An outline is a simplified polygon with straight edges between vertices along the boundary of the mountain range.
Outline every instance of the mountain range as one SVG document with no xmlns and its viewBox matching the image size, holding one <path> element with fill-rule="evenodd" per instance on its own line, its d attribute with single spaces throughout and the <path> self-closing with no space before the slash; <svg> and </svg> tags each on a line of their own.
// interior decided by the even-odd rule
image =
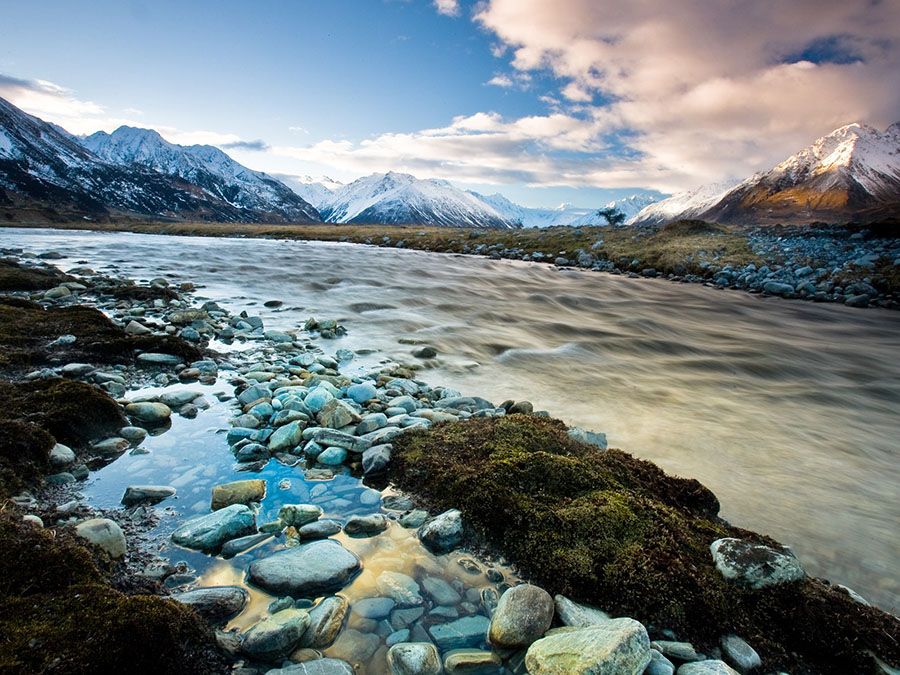
<svg viewBox="0 0 900 675">
<path fill-rule="evenodd" d="M 373 174 L 345 184 L 326 178 L 270 175 L 244 167 L 218 148 L 204 145 L 183 146 L 168 142 L 154 130 L 124 127 L 79 138 L 0 99 L 0 206 L 35 211 L 50 219 L 138 217 L 148 219 L 199 220 L 223 222 L 396 224 L 501 228 L 606 225 L 598 210 L 562 205 L 556 208 L 528 208 L 515 203 L 498 193 L 487 195 L 461 189 L 444 180 L 422 179 L 400 173 Z M 856 123 L 838 129 L 767 171 L 755 174 L 740 183 L 712 184 L 658 201 L 642 193 L 603 205 L 623 212 L 629 225 L 658 224 L 689 217 L 724 223 L 754 224 L 885 219 L 900 214 L 900 126 L 898 122 L 883 132 Z"/>
<path fill-rule="evenodd" d="M 900 216 L 900 123 L 895 123 L 882 132 L 866 125 L 852 124 L 838 128 L 768 171 L 758 173 L 737 184 L 708 185 L 691 192 L 677 194 L 645 208 L 630 220 L 630 224 L 651 224 L 686 218 L 694 218 L 729 224 L 754 224 L 830 222 L 871 222 Z"/>
</svg>

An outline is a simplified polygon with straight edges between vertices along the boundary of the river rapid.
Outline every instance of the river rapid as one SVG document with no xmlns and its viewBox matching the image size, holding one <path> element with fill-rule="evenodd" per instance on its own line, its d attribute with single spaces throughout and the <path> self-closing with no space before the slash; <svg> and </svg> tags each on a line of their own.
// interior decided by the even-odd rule
<svg viewBox="0 0 900 675">
<path fill-rule="evenodd" d="M 900 612 L 900 414 L 900 312 L 795 302 L 654 279 L 636 279 L 583 271 L 558 270 L 548 265 L 345 244 L 254 239 L 221 239 L 0 228 L 0 247 L 59 252 L 67 257 L 54 263 L 66 270 L 79 264 L 144 280 L 160 276 L 201 286 L 197 295 L 263 317 L 267 328 L 297 328 L 310 316 L 338 319 L 350 332 L 330 347 L 377 350 L 373 357 L 425 364 L 421 379 L 500 402 L 506 399 L 525 399 L 570 424 L 607 433 L 611 445 L 653 461 L 670 473 L 699 479 L 720 497 L 723 516 L 734 524 L 766 533 L 792 547 L 809 573 L 847 585 L 886 610 Z M 411 356 L 414 341 L 435 347 L 439 357 L 425 363 Z M 265 309 L 266 300 L 283 300 L 281 308 Z"/>
</svg>

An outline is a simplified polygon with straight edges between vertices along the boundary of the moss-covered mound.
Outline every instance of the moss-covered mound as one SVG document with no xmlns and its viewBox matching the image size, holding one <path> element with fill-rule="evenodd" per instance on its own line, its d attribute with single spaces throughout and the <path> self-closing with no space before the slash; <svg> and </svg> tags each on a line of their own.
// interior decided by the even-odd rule
<svg viewBox="0 0 900 675">
<path fill-rule="evenodd" d="M 103 392 L 85 383 L 62 379 L 49 379 L 30 382 L 0 381 L 0 497 L 14 494 L 50 471 L 49 453 L 56 441 L 78 448 L 99 437 L 112 434 L 127 423 L 118 404 Z"/>
<path fill-rule="evenodd" d="M 204 621 L 193 611 L 173 601 L 155 596 L 141 595 L 128 596 L 111 587 L 89 551 L 63 532 L 53 533 L 24 524 L 13 515 L 2 515 L 0 521 L 0 672 L 19 673 L 49 673 L 71 675 L 126 672 L 132 675 L 168 673 L 203 674 L 229 671 L 214 650 L 214 639 Z"/>
<path fill-rule="evenodd" d="M 900 664 L 900 623 L 888 614 L 854 602 L 847 594 L 812 580 L 761 591 L 743 591 L 723 579 L 714 566 L 708 545 L 717 538 L 732 536 L 777 546 L 766 537 L 729 526 L 715 517 L 719 506 L 712 493 L 696 481 L 669 477 L 656 466 L 616 450 L 602 451 L 570 439 L 561 421 L 514 414 L 506 417 L 435 425 L 431 430 L 409 433 L 396 440 L 392 477 L 399 487 L 424 497 L 435 509 L 458 508 L 478 531 L 512 560 L 530 579 L 546 588 L 647 623 L 676 630 L 680 636 L 708 648 L 724 633 L 737 632 L 757 648 L 769 668 L 791 668 L 791 672 L 864 673 L 873 669 L 869 649 L 888 661 Z"/>
<path fill-rule="evenodd" d="M 132 363 L 137 352 L 160 352 L 176 355 L 189 361 L 201 358 L 202 354 L 198 348 L 179 338 L 170 336 L 134 336 L 127 333 L 98 310 L 84 306 L 54 307 L 44 309 L 39 305 L 21 299 L 0 297 L 0 370 L 14 371 L 43 365 L 85 361 L 91 363 Z M 77 340 L 73 344 L 47 346 L 64 334 L 76 335 Z"/>
<path fill-rule="evenodd" d="M 75 281 L 75 279 L 53 268 L 45 269 L 24 267 L 12 260 L 2 259 L 0 263 L 0 291 L 28 291 L 49 289 L 67 281 Z"/>
</svg>

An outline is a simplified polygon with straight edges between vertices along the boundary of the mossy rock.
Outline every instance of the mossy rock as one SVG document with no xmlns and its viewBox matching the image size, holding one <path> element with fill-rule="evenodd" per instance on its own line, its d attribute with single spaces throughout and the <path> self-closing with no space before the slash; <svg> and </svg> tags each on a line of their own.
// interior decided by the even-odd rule
<svg viewBox="0 0 900 675">
<path fill-rule="evenodd" d="M 856 603 L 845 594 L 813 579 L 755 593 L 731 585 L 716 571 L 708 546 L 720 537 L 736 537 L 778 547 L 770 538 L 730 526 L 717 517 L 718 502 L 712 493 L 696 481 L 667 476 L 659 467 L 617 450 L 602 451 L 571 439 L 561 421 L 522 415 L 437 424 L 429 430 L 411 432 L 395 439 L 391 477 L 399 487 L 421 496 L 436 510 L 459 508 L 469 523 L 521 568 L 530 580 L 553 593 L 561 593 L 600 607 L 617 616 L 629 616 L 648 624 L 674 629 L 681 637 L 709 649 L 723 633 L 735 632 L 745 638 L 762 654 L 768 668 L 786 668 L 795 673 L 870 673 L 873 667 L 867 649 L 892 662 L 900 662 L 900 622 L 882 611 Z"/>
<path fill-rule="evenodd" d="M 4 259 L 0 261 L 0 291 L 29 291 L 49 289 L 67 281 L 75 281 L 75 279 L 53 268 L 30 268 L 22 266 L 12 260 Z"/>
<path fill-rule="evenodd" d="M 37 481 L 44 475 L 50 472 L 49 454 L 55 443 L 53 436 L 36 425 L 14 420 L 0 419 L 0 496 L 17 493 L 27 485 Z"/>
<path fill-rule="evenodd" d="M 111 587 L 88 550 L 74 541 L 67 532 L 54 533 L 23 524 L 16 514 L 0 516 L 0 580 L 0 672 L 82 674 L 124 672 L 147 675 L 168 672 L 198 674 L 228 672 L 214 648 L 214 640 L 205 623 L 194 611 L 172 600 L 150 595 L 126 595 Z"/>
<path fill-rule="evenodd" d="M 133 363 L 136 353 L 141 351 L 169 353 L 189 361 L 201 359 L 203 353 L 195 346 L 180 338 L 172 336 L 136 336 L 128 334 L 97 309 L 85 306 L 53 307 L 46 309 L 37 304 L 17 298 L 0 297 L 0 371 L 14 372 L 54 363 L 83 362 L 102 364 L 113 363 Z M 64 334 L 76 335 L 76 341 L 68 345 L 55 345 L 51 348 L 49 344 Z"/>
</svg>

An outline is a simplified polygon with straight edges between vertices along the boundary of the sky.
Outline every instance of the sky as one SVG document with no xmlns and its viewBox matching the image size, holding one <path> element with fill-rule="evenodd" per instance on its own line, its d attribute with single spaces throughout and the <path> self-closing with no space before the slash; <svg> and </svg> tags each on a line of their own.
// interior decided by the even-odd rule
<svg viewBox="0 0 900 675">
<path fill-rule="evenodd" d="M 181 0 L 0 1 L 0 97 L 77 135 L 125 125 L 154 128 L 173 143 L 213 143 L 250 168 L 277 174 L 327 176 L 345 182 L 374 172 L 401 171 L 489 193 L 500 192 L 525 206 L 553 206 L 565 202 L 591 208 L 634 193 L 668 194 L 765 170 L 839 126 L 858 121 L 881 129 L 900 119 L 900 0 L 475 0 Z"/>
</svg>

